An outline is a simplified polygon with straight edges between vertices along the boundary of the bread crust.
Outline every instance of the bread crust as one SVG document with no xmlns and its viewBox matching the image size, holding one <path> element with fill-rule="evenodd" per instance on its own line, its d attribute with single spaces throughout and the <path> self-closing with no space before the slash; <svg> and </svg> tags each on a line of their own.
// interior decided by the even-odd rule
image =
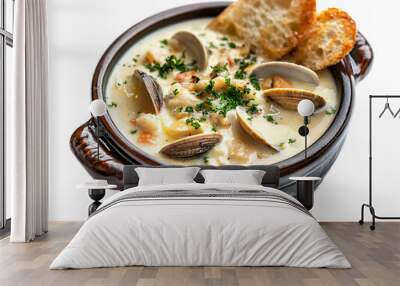
<svg viewBox="0 0 400 286">
<path fill-rule="evenodd" d="M 235 39 L 247 42 L 258 53 L 271 60 L 275 60 L 280 59 L 291 51 L 303 37 L 304 33 L 312 27 L 316 20 L 316 0 L 238 0 L 229 6 L 219 15 L 208 24 L 209 28 L 227 35 Z M 275 17 L 279 14 L 279 18 Z"/>
<path fill-rule="evenodd" d="M 323 11 L 318 15 L 316 23 L 306 32 L 293 53 L 293 60 L 298 63 L 306 66 L 316 71 L 321 70 L 329 66 L 337 64 L 342 59 L 349 53 L 350 53 L 355 44 L 356 40 L 357 30 L 355 21 L 345 12 L 336 8 L 330 8 Z"/>
</svg>

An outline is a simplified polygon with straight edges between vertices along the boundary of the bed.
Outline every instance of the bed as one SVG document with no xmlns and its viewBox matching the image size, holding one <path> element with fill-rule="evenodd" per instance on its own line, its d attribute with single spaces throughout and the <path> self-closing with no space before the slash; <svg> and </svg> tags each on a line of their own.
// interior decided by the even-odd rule
<svg viewBox="0 0 400 286">
<path fill-rule="evenodd" d="M 247 170 L 264 170 L 260 185 L 248 184 L 208 182 L 204 183 L 204 174 L 198 173 L 192 183 L 140 185 L 136 166 L 124 166 L 123 191 L 106 199 L 95 213 L 91 215 L 68 245 L 51 264 L 50 269 L 113 267 L 137 265 L 152 266 L 278 266 L 348 268 L 352 266 L 323 230 L 307 209 L 293 197 L 277 189 L 279 182 L 279 168 L 272 166 L 226 166 L 216 168 L 220 170 L 236 170 L 243 174 Z M 215 169 L 209 166 L 200 166 L 201 171 Z"/>
</svg>

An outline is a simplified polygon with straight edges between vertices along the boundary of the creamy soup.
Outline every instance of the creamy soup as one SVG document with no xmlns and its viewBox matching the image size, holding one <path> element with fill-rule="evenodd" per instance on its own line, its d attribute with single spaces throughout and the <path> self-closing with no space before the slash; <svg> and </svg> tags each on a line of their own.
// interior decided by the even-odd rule
<svg viewBox="0 0 400 286">
<path fill-rule="evenodd" d="M 252 68 L 269 60 L 251 53 L 244 43 L 237 42 L 206 28 L 210 17 L 177 23 L 155 31 L 130 47 L 114 68 L 107 84 L 106 99 L 111 118 L 124 136 L 140 149 L 166 163 L 173 164 L 210 164 L 215 165 L 238 164 L 272 164 L 293 156 L 304 150 L 304 138 L 298 134 L 298 129 L 303 123 L 303 118 L 294 110 L 286 109 L 278 103 L 265 97 L 263 91 L 271 84 L 272 79 L 258 80 L 251 76 Z M 325 100 L 324 109 L 310 117 L 308 141 L 310 145 L 323 135 L 334 119 L 340 100 L 333 77 L 328 70 L 318 71 L 319 85 L 286 78 L 277 78 L 293 88 L 311 91 Z M 162 148 L 178 140 L 198 134 L 220 134 L 219 141 L 206 152 L 191 157 L 185 156 L 181 157 L 160 152 Z M 171 37 L 178 31 L 189 31 L 197 36 L 205 47 L 208 55 L 208 65 L 204 70 L 200 70 L 189 53 Z M 162 89 L 163 101 L 160 110 L 156 112 L 150 98 L 143 88 L 133 76 L 136 69 L 154 77 Z M 238 121 L 238 115 L 254 130 L 247 130 Z"/>
</svg>

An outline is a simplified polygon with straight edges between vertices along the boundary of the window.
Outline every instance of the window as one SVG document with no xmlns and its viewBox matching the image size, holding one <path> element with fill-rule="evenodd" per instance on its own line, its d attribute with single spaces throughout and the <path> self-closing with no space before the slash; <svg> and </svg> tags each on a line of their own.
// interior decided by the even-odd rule
<svg viewBox="0 0 400 286">
<path fill-rule="evenodd" d="M 6 125 L 5 118 L 6 94 L 11 92 L 11 77 L 10 73 L 12 65 L 12 56 L 13 38 L 14 6 L 14 0 L 0 0 L 0 230 L 1 228 L 0 235 L 9 228 L 9 219 L 10 215 L 9 206 L 9 195 L 6 191 L 5 184 L 5 131 Z"/>
</svg>

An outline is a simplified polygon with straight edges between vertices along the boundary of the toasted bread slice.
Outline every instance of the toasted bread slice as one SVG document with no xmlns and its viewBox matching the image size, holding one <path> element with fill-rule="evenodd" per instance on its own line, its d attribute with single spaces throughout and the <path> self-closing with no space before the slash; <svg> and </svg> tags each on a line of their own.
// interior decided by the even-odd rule
<svg viewBox="0 0 400 286">
<path fill-rule="evenodd" d="M 310 30 L 306 32 L 293 53 L 293 58 L 295 62 L 306 66 L 316 71 L 338 63 L 342 59 L 351 51 L 355 44 L 357 31 L 355 21 L 345 12 L 335 8 L 329 8 L 318 15 L 316 22 Z"/>
<path fill-rule="evenodd" d="M 271 60 L 279 59 L 291 51 L 298 43 L 301 36 L 314 24 L 316 17 L 316 0 L 238 0 L 226 8 L 218 17 L 211 21 L 208 27 L 236 39 L 244 41 L 250 44 L 251 48 Z"/>
</svg>

